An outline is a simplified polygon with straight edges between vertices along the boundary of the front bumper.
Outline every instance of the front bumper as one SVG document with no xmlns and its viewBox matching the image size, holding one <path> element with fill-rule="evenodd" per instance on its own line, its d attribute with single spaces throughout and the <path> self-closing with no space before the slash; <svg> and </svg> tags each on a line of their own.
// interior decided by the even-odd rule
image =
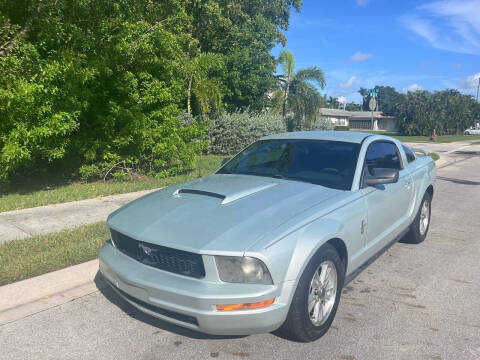
<svg viewBox="0 0 480 360">
<path fill-rule="evenodd" d="M 243 335 L 268 332 L 275 330 L 284 322 L 288 311 L 288 302 L 293 285 L 291 281 L 273 285 L 242 284 L 224 283 L 219 279 L 213 256 L 203 255 L 206 274 L 205 278 L 197 279 L 171 273 L 145 265 L 129 257 L 118 250 L 108 241 L 101 249 L 99 254 L 100 264 L 100 271 L 113 288 L 127 301 L 144 312 L 161 319 L 188 328 L 215 335 Z M 223 304 L 249 303 L 263 301 L 275 297 L 275 302 L 271 305 L 262 309 L 229 311 L 217 311 L 216 305 Z"/>
</svg>

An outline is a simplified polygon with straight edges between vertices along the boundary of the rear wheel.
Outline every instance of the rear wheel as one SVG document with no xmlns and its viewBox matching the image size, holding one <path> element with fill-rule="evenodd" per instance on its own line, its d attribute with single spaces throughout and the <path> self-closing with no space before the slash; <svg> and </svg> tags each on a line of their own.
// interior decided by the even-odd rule
<svg viewBox="0 0 480 360">
<path fill-rule="evenodd" d="M 431 212 L 431 198 L 430 193 L 426 192 L 414 221 L 410 227 L 409 233 L 405 236 L 405 242 L 416 244 L 420 243 L 424 241 L 427 235 L 429 229 Z"/>
<path fill-rule="evenodd" d="M 313 341 L 324 335 L 328 330 L 332 323 L 336 313 L 344 280 L 344 271 L 345 267 L 343 262 L 335 248 L 331 244 L 326 244 L 321 247 L 317 253 L 311 260 L 304 271 L 297 286 L 286 320 L 279 330 L 284 335 L 290 339 L 303 342 Z"/>
</svg>

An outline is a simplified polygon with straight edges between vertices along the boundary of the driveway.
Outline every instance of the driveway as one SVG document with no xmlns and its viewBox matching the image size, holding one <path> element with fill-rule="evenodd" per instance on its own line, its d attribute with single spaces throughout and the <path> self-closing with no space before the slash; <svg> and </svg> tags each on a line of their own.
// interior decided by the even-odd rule
<svg viewBox="0 0 480 360">
<path fill-rule="evenodd" d="M 427 240 L 420 245 L 396 244 L 344 289 L 338 313 L 331 329 L 323 338 L 313 343 L 301 344 L 288 341 L 274 334 L 266 334 L 241 337 L 211 337 L 185 330 L 142 314 L 126 303 L 105 286 L 101 279 L 96 279 L 100 291 L 0 327 L 0 359 L 210 359 L 379 359 L 451 359 L 480 360 L 480 354 L 480 191 L 480 155 L 463 154 L 458 162 L 438 171 L 438 181 L 433 201 L 432 224 Z"/>
</svg>

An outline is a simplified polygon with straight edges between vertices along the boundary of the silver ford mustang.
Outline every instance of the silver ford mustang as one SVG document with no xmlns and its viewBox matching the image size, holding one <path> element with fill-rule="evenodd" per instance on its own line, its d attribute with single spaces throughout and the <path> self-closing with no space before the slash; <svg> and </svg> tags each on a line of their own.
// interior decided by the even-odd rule
<svg viewBox="0 0 480 360">
<path fill-rule="evenodd" d="M 336 314 L 342 288 L 391 244 L 402 238 L 413 243 L 420 243 L 425 239 L 429 227 L 431 203 L 436 172 L 433 160 L 420 150 L 412 151 L 399 141 L 386 136 L 352 132 L 312 131 L 267 136 L 254 143 L 224 164 L 215 174 L 159 190 L 130 203 L 111 214 L 107 221 L 112 237 L 100 250 L 100 270 L 104 277 L 123 298 L 144 312 L 173 323 L 210 334 L 235 335 L 269 332 L 278 329 L 290 338 L 300 341 L 313 341 L 327 332 Z"/>
</svg>

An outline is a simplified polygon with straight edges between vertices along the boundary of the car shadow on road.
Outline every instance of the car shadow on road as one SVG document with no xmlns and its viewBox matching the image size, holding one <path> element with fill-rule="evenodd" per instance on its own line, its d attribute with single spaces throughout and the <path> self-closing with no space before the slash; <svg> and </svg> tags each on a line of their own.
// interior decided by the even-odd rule
<svg viewBox="0 0 480 360">
<path fill-rule="evenodd" d="M 216 340 L 243 338 L 247 336 L 219 336 L 206 334 L 199 332 L 170 323 L 144 313 L 125 300 L 116 292 L 111 287 L 104 279 L 100 272 L 97 272 L 94 281 L 99 291 L 113 304 L 120 308 L 127 315 L 137 320 L 160 329 L 174 333 L 183 336 L 194 339 Z"/>
<path fill-rule="evenodd" d="M 458 184 L 469 185 L 480 185 L 480 182 L 461 179 L 452 178 L 440 176 L 437 176 L 437 179 L 440 180 L 446 181 Z"/>
</svg>

